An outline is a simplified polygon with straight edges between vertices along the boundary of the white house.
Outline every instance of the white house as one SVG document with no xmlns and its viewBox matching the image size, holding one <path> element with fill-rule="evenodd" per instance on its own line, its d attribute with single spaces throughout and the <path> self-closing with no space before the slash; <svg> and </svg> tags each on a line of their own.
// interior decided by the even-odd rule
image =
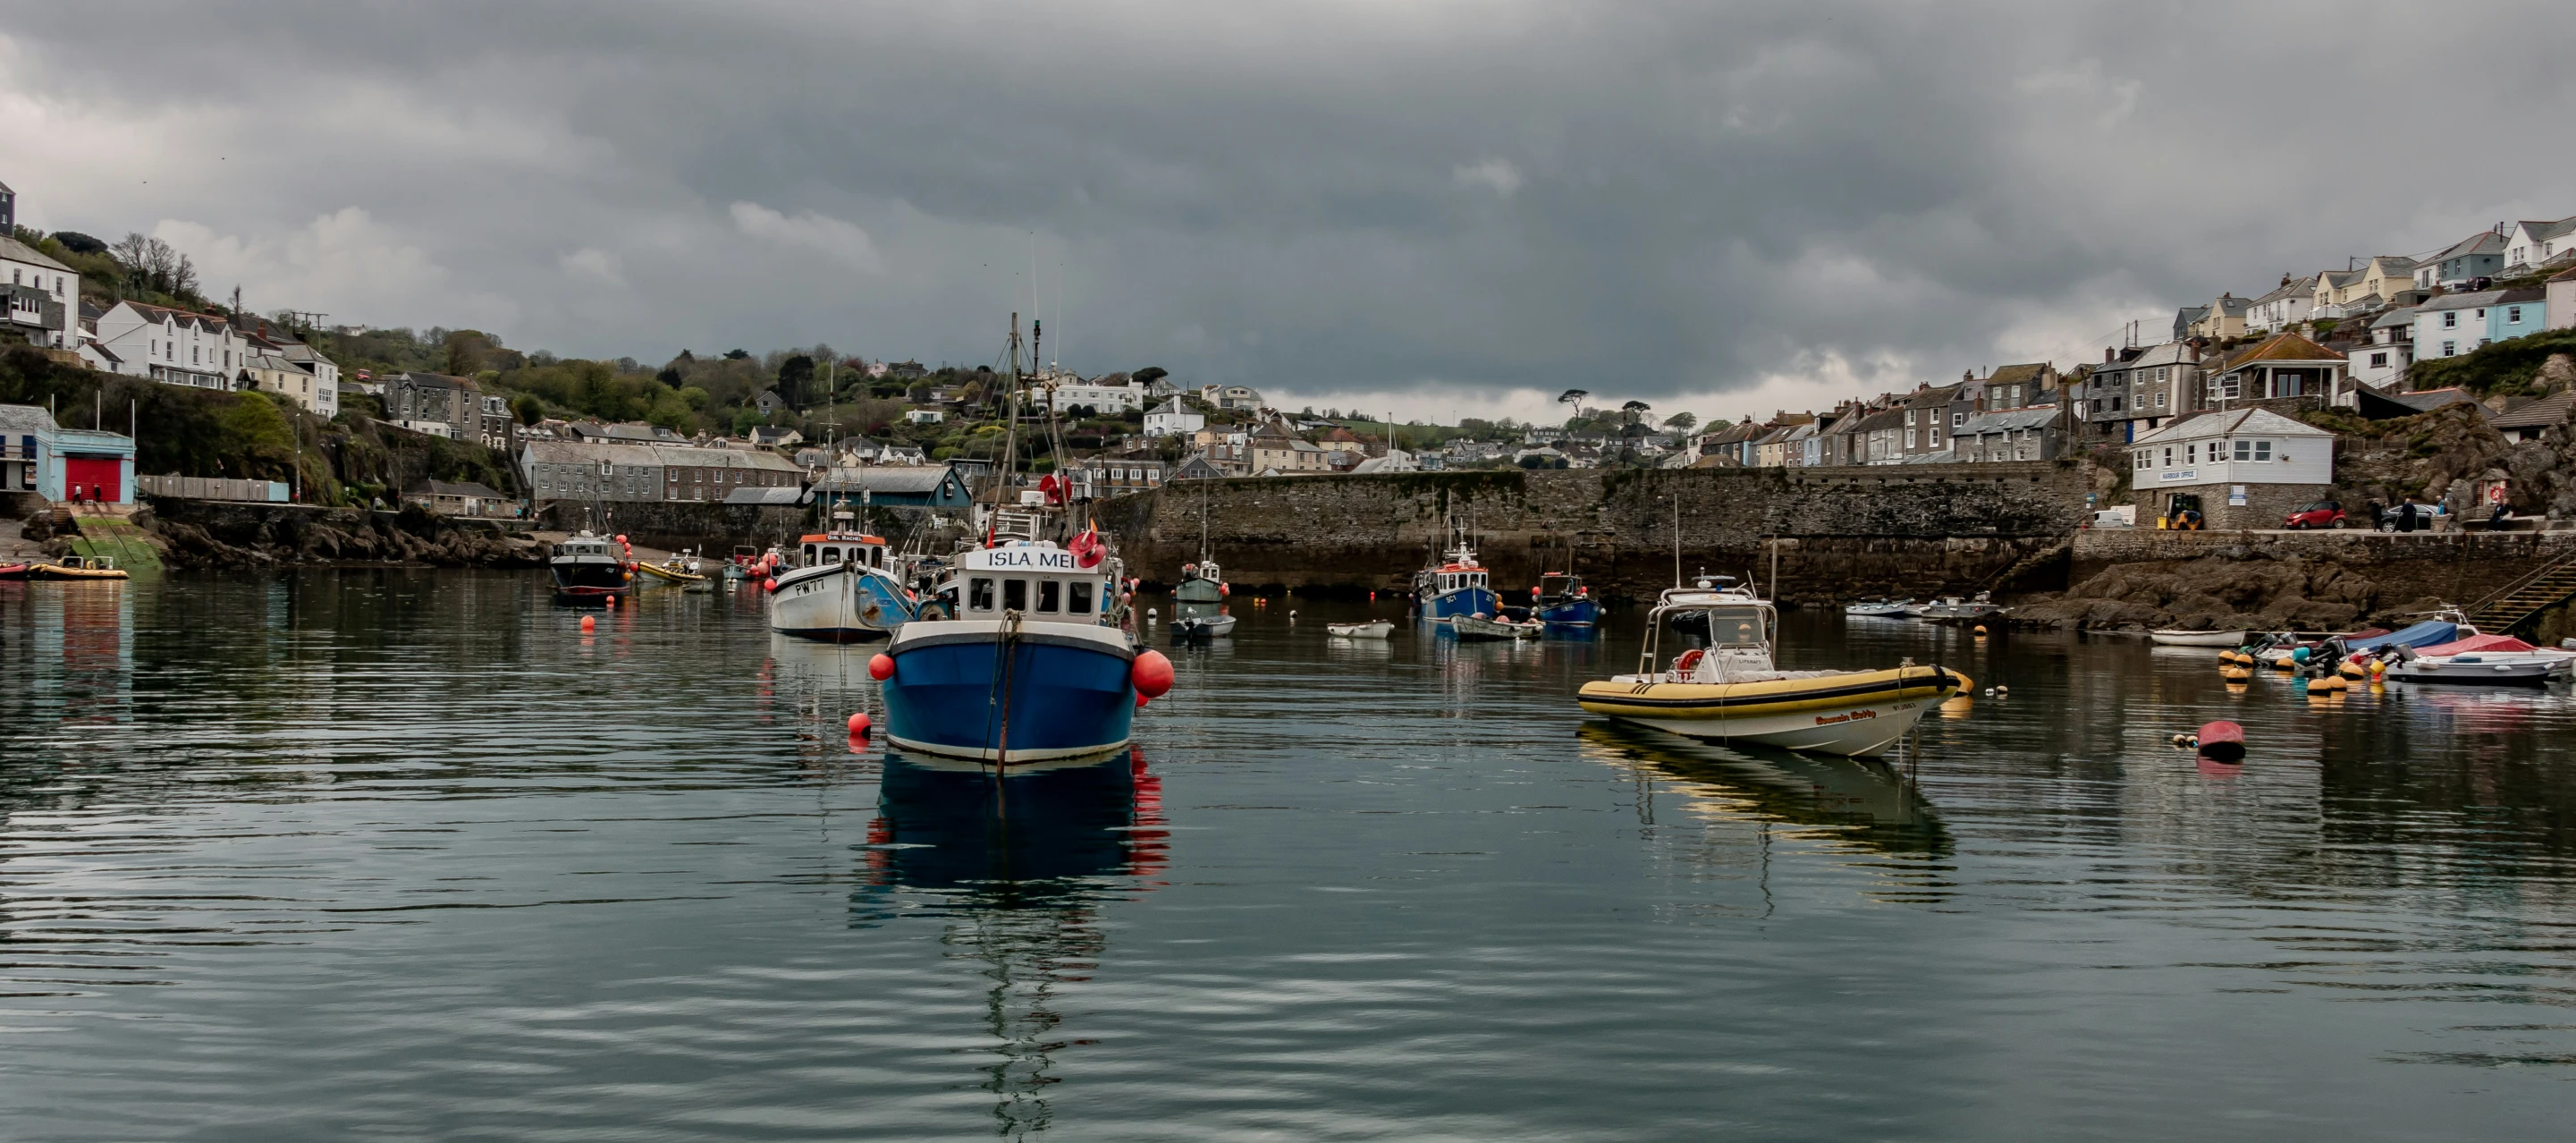
<svg viewBox="0 0 2576 1143">
<path fill-rule="evenodd" d="M 2209 528 L 2271 528 L 2302 505 L 2330 494 L 2333 482 L 2333 433 L 2257 407 L 2185 417 L 2139 437 L 2130 447 L 2136 503 L 2141 515 L 2170 518 L 2189 508 L 2200 512 Z"/>
<path fill-rule="evenodd" d="M 1404 450 L 1390 447 L 1385 455 L 1369 458 L 1358 463 L 1351 471 L 1356 474 L 1393 473 L 1418 471 L 1421 467 L 1413 454 Z"/>
<path fill-rule="evenodd" d="M 297 363 L 272 353 L 253 353 L 246 358 L 238 374 L 238 387 L 278 393 L 293 398 L 304 409 L 326 419 L 337 413 L 336 385 L 326 385 Z"/>
<path fill-rule="evenodd" d="M 2418 289 L 2453 289 L 2475 278 L 2492 276 L 2502 271 L 2506 244 L 2504 236 L 2490 230 L 2481 231 L 2458 242 L 2418 264 L 2414 272 L 2414 282 Z"/>
<path fill-rule="evenodd" d="M 1098 415 L 1116 415 L 1130 409 L 1142 409 L 1145 389 L 1135 386 L 1112 386 L 1081 384 L 1057 384 L 1048 389 L 1053 408 L 1059 415 L 1078 407 L 1088 407 Z"/>
<path fill-rule="evenodd" d="M 2505 240 L 2504 273 L 2517 275 L 2539 268 L 2576 248 L 2576 216 L 2551 221 L 2520 221 L 2512 228 Z"/>
<path fill-rule="evenodd" d="M 71 349 L 78 348 L 79 273 L 10 236 L 6 228 L 0 226 L 0 278 L 6 278 L 0 290 L 5 299 L 0 306 L 0 341 L 21 342 L 46 348 Z"/>
<path fill-rule="evenodd" d="M 909 423 L 918 425 L 939 424 L 944 422 L 944 411 L 937 409 L 913 409 L 906 412 L 906 418 Z"/>
<path fill-rule="evenodd" d="M 1264 407 L 1264 400 L 1258 392 L 1248 387 L 1209 384 L 1201 387 L 1199 395 L 1203 403 L 1221 409 L 1257 410 Z"/>
<path fill-rule="evenodd" d="M 236 375 L 245 363 L 249 347 L 234 326 L 220 318 L 125 300 L 113 305 L 96 319 L 95 351 L 83 352 L 95 368 L 126 375 L 145 376 L 168 383 L 220 390 L 234 388 Z"/>
<path fill-rule="evenodd" d="M 2576 266 L 2571 266 L 2548 279 L 2544 286 L 2548 328 L 2555 329 L 2576 328 Z"/>
<path fill-rule="evenodd" d="M 2316 293 L 2313 276 L 2306 279 L 2287 279 L 2275 290 L 2252 300 L 2247 309 L 2245 320 L 2247 330 L 2267 332 L 2283 329 L 2307 319 L 2313 306 Z"/>
<path fill-rule="evenodd" d="M 1189 408 L 1176 395 L 1144 414 L 1143 422 L 1144 433 L 1149 438 L 1171 435 L 1194 434 L 1205 427 L 1206 416 Z"/>
<path fill-rule="evenodd" d="M 2384 390 L 2401 385 L 2412 360 L 2416 310 L 2412 307 L 2396 307 L 2383 313 L 2370 324 L 2365 344 L 2347 354 L 2347 375 L 2354 381 Z"/>
</svg>

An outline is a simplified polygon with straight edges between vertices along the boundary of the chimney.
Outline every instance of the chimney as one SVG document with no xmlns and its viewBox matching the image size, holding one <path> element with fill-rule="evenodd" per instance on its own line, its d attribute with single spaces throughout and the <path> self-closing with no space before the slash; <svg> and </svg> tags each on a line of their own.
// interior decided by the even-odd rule
<svg viewBox="0 0 2576 1143">
<path fill-rule="evenodd" d="M 2104 352 L 2103 363 L 2108 364 L 2114 360 L 2114 350 L 2110 347 L 2106 347 Z"/>
<path fill-rule="evenodd" d="M 1974 378 L 1973 368 L 1968 370 L 1963 370 L 1963 383 L 1973 382 Z"/>
</svg>

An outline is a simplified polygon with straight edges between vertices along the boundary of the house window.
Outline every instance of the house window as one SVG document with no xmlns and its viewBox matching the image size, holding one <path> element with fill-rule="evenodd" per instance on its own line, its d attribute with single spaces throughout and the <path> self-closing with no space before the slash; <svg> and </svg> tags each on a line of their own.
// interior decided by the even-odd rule
<svg viewBox="0 0 2576 1143">
<path fill-rule="evenodd" d="M 2522 321 L 2522 308 L 2518 306 L 2507 307 L 2507 323 L 2516 325 Z"/>
<path fill-rule="evenodd" d="M 2233 459 L 2240 461 L 2251 460 L 2251 442 L 2246 440 L 2235 440 L 2233 444 Z"/>
<path fill-rule="evenodd" d="M 2161 409 L 2165 407 L 2167 399 L 2166 393 L 2162 391 L 2158 391 L 2155 396 L 2154 406 Z"/>
<path fill-rule="evenodd" d="M 2388 364 L 2388 355 L 2385 351 L 2371 354 L 2370 362 L 2371 368 L 2385 368 Z"/>
<path fill-rule="evenodd" d="M 2162 382 L 2168 380 L 2169 372 L 2169 368 L 2165 367 L 2160 367 L 2157 371 L 2155 381 Z"/>
<path fill-rule="evenodd" d="M 2114 394 L 2111 398 L 2111 407 L 2112 411 L 2122 411 L 2124 408 L 2124 396 L 2120 394 Z"/>
<path fill-rule="evenodd" d="M 2442 328 L 2457 328 L 2457 311 L 2445 311 L 2442 316 Z"/>
<path fill-rule="evenodd" d="M 2272 443 L 2268 440 L 2258 440 L 2254 442 L 2254 460 L 2260 462 L 2272 460 Z"/>
<path fill-rule="evenodd" d="M 2446 340 L 2441 343 L 2443 357 L 2451 357 L 2456 355 L 2456 341 L 2450 340 Z"/>
<path fill-rule="evenodd" d="M 2485 308 L 2478 308 L 2475 312 L 2475 317 L 2481 321 L 2485 320 L 2487 313 Z"/>
<path fill-rule="evenodd" d="M 2173 451 L 2170 446 L 2165 446 L 2162 450 L 2162 465 L 2165 467 L 2170 467 L 2174 464 Z"/>
<path fill-rule="evenodd" d="M 2198 463 L 2197 443 L 2186 444 L 2185 459 L 2185 465 L 2194 465 Z"/>
</svg>

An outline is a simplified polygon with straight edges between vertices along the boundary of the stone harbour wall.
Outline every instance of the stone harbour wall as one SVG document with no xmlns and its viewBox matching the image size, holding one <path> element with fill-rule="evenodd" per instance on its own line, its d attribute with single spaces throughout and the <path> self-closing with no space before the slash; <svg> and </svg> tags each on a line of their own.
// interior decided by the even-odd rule
<svg viewBox="0 0 2576 1143">
<path fill-rule="evenodd" d="M 1524 592 L 1540 572 L 1572 566 L 1599 589 L 1644 599 L 1674 580 L 1677 544 L 1681 570 L 1772 578 L 1776 553 L 1779 597 L 1793 602 L 1821 602 L 1868 594 L 1914 595 L 1980 589 L 2049 590 L 2063 587 L 2065 540 L 2086 517 L 2090 469 L 2073 463 L 2043 463 L 1802 469 L 1562 470 L 1244 478 L 1189 482 L 1093 505 L 1102 526 L 1115 534 L 1132 574 L 1166 584 L 1199 552 L 1202 513 L 1210 549 L 1234 584 L 1250 590 L 1401 590 L 1445 542 L 1451 516 L 1466 528 L 1499 589 Z"/>
</svg>

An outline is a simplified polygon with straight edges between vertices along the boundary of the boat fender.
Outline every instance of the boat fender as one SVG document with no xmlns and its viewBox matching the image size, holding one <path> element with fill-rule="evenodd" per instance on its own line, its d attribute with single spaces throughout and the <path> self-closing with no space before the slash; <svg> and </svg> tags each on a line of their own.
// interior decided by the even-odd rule
<svg viewBox="0 0 2576 1143">
<path fill-rule="evenodd" d="M 879 653 L 872 656 L 868 664 L 868 672 L 871 678 L 881 682 L 890 678 L 895 673 L 895 662 L 889 654 Z"/>
<path fill-rule="evenodd" d="M 2240 762 L 2246 754 L 2244 731 L 2241 725 L 2232 721 L 2220 720 L 2204 724 L 2194 736 L 2198 754 L 2217 762 L 2228 763 Z"/>
<path fill-rule="evenodd" d="M 1149 700 L 1147 696 L 1140 692 L 1135 697 L 1135 704 L 1138 709 L 1142 709 L 1146 707 Z"/>
<path fill-rule="evenodd" d="M 1219 586 L 1221 597 L 1230 597 L 1230 584 L 1221 582 Z"/>
<path fill-rule="evenodd" d="M 779 582 L 773 577 L 763 579 L 763 585 L 765 590 L 770 593 L 775 593 L 779 588 Z"/>
<path fill-rule="evenodd" d="M 1137 693 L 1146 697 L 1159 697 L 1170 690 L 1174 681 L 1173 667 L 1169 659 L 1158 651 L 1146 650 L 1136 656 L 1131 669 L 1131 680 Z"/>
<path fill-rule="evenodd" d="M 2290 658 L 2293 662 L 2304 665 L 2312 658 L 2312 652 L 2310 648 L 2300 647 L 2292 650 Z"/>
<path fill-rule="evenodd" d="M 627 545 L 629 542 L 628 536 L 624 534 L 620 534 L 616 536 L 616 541 L 621 545 Z"/>
<path fill-rule="evenodd" d="M 854 737 L 864 737 L 868 735 L 872 726 L 872 721 L 866 713 L 861 712 L 852 714 L 847 723 L 849 733 Z"/>
<path fill-rule="evenodd" d="M 1703 649 L 1694 648 L 1685 651 L 1674 660 L 1673 669 L 1674 673 L 1682 675 L 1692 674 L 1704 657 Z"/>
<path fill-rule="evenodd" d="M 581 618 L 580 629 L 585 633 L 589 633 L 594 631 L 596 627 L 596 617 L 586 615 Z"/>
<path fill-rule="evenodd" d="M 1988 633 L 1987 628 L 1983 625 L 1977 625 L 1974 629 L 1974 634 L 1979 637 L 1985 637 Z"/>
<path fill-rule="evenodd" d="M 1992 689 L 1998 697 L 2008 697 L 2009 693 L 2009 685 L 1999 684 Z"/>
</svg>

